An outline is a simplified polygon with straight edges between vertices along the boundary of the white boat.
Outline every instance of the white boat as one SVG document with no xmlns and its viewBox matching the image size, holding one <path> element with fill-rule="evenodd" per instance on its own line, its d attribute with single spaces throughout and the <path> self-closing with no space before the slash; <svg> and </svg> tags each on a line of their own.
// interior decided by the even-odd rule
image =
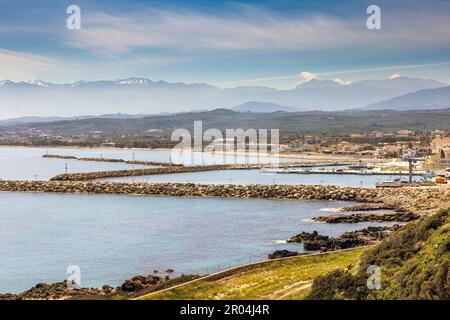
<svg viewBox="0 0 450 320">
<path fill-rule="evenodd" d="M 450 167 L 445 169 L 444 170 L 445 174 L 445 178 L 450 178 Z"/>
<path fill-rule="evenodd" d="M 444 177 L 448 179 L 449 177 L 450 179 L 450 167 L 446 168 L 438 172 L 437 173 L 438 176 Z"/>
</svg>

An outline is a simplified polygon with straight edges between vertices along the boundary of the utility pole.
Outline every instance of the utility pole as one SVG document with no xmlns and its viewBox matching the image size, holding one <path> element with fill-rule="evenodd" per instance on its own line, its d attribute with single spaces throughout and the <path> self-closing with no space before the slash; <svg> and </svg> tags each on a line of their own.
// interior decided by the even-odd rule
<svg viewBox="0 0 450 320">
<path fill-rule="evenodd" d="M 409 184 L 412 184 L 413 182 L 413 161 L 412 159 L 408 159 L 409 175 Z"/>
</svg>

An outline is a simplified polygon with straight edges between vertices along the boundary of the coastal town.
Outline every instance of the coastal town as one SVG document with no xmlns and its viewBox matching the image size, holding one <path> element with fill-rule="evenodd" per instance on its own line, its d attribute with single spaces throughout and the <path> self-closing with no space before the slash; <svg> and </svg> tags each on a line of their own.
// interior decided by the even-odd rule
<svg viewBox="0 0 450 320">
<path fill-rule="evenodd" d="M 450 133 L 444 130 L 414 131 L 404 129 L 390 132 L 376 131 L 361 133 L 330 135 L 294 135 L 290 133 L 281 133 L 280 142 L 277 146 L 280 157 L 289 157 L 323 162 L 320 170 L 294 164 L 290 166 L 285 165 L 275 171 L 270 168 L 265 168 L 266 172 L 308 174 L 333 174 L 388 175 L 393 174 L 423 176 L 430 183 L 445 184 L 450 177 Z M 104 133 L 98 130 L 76 135 L 57 135 L 34 128 L 19 131 L 6 127 L 0 129 L 0 145 L 8 146 L 43 147 L 62 147 L 121 148 L 125 149 L 134 148 L 151 150 L 172 147 L 176 144 L 171 140 L 169 133 L 159 129 L 148 129 L 142 134 L 123 135 L 117 136 Z M 335 165 L 351 163 L 348 168 L 327 168 L 324 164 Z M 387 186 L 400 186 L 400 181 Z M 214 142 L 216 145 L 228 142 L 224 141 Z"/>
</svg>

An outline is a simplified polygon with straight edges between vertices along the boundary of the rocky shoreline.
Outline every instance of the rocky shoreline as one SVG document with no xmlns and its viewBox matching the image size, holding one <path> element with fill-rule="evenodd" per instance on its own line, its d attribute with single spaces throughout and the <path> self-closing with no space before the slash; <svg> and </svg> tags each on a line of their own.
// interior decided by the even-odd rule
<svg viewBox="0 0 450 320">
<path fill-rule="evenodd" d="M 397 212 L 392 212 L 368 213 L 344 214 L 335 214 L 327 216 L 323 216 L 312 218 L 313 221 L 320 222 L 324 222 L 333 224 L 340 223 L 349 223 L 372 222 L 380 223 L 383 222 L 408 222 L 416 220 L 420 218 L 419 216 L 413 213 L 407 212 Z"/>
<path fill-rule="evenodd" d="M 343 212 L 364 211 L 388 210 L 390 210 L 394 209 L 393 207 L 388 205 L 384 203 L 362 203 L 364 204 L 359 204 L 342 208 L 338 211 Z"/>
<path fill-rule="evenodd" d="M 303 244 L 303 249 L 307 252 L 303 252 L 284 250 L 277 250 L 268 255 L 268 259 L 274 259 L 290 257 L 308 254 L 308 251 L 315 252 L 324 252 L 354 248 L 373 245 L 386 238 L 393 232 L 398 230 L 401 226 L 397 224 L 389 227 L 387 226 L 369 227 L 359 230 L 347 232 L 344 233 L 338 237 L 332 237 L 321 235 L 317 231 L 309 232 L 302 232 L 286 240 L 289 243 L 299 243 Z"/>
<path fill-rule="evenodd" d="M 16 294 L 7 293 L 5 294 L 0 294 L 0 300 L 47 300 L 96 299 L 100 300 L 124 298 L 132 298 L 139 295 L 162 289 L 175 284 L 192 280 L 199 276 L 193 275 L 182 275 L 175 278 L 171 278 L 167 275 L 163 277 L 150 274 L 151 275 L 138 275 L 124 281 L 120 287 L 112 287 L 108 285 L 104 285 L 100 288 L 69 288 L 67 280 L 60 282 L 50 284 L 42 283 L 37 284 L 33 287 L 23 292 Z"/>
</svg>

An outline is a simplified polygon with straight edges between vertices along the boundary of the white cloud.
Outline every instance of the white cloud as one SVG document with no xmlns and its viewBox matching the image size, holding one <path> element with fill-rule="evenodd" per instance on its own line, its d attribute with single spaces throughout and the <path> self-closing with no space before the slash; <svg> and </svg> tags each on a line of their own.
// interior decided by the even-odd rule
<svg viewBox="0 0 450 320">
<path fill-rule="evenodd" d="M 401 77 L 401 75 L 397 73 L 395 73 L 389 76 L 389 79 L 393 79 Z"/>
<path fill-rule="evenodd" d="M 352 83 L 351 81 L 341 80 L 343 79 L 336 78 L 335 80 L 334 78 L 334 82 L 338 83 L 342 85 L 348 85 Z"/>
<path fill-rule="evenodd" d="M 14 51 L 3 49 L 0 48 L 0 79 L 5 79 L 19 81 L 26 79 L 38 79 L 40 74 L 46 72 L 58 69 L 61 65 L 58 61 L 39 55 Z"/>
<path fill-rule="evenodd" d="M 300 79 L 300 83 L 304 83 L 312 80 L 316 80 L 318 79 L 318 75 L 314 73 L 306 71 L 304 71 L 299 74 Z"/>
</svg>

